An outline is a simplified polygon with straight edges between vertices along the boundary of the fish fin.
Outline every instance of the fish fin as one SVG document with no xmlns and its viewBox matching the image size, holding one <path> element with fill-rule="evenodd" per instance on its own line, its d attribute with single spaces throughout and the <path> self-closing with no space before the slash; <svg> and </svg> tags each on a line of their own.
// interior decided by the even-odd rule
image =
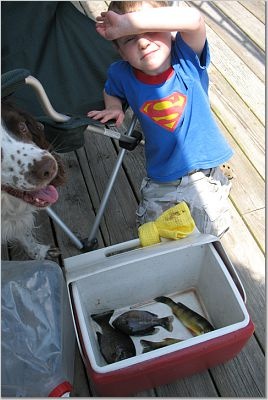
<svg viewBox="0 0 268 400">
<path fill-rule="evenodd" d="M 151 316 L 156 317 L 158 318 L 159 316 L 157 314 L 150 312 L 148 312 Z"/>
<path fill-rule="evenodd" d="M 162 319 L 164 327 L 163 325 L 163 327 L 170 332 L 174 331 L 173 330 L 173 326 L 172 321 L 173 323 L 174 317 L 172 316 L 167 316 L 169 317 L 165 317 Z"/>
<path fill-rule="evenodd" d="M 95 321 L 97 322 L 104 319 L 109 321 L 109 320 L 113 314 L 114 312 L 114 310 L 109 310 L 104 312 L 96 314 L 91 314 L 91 318 Z"/>
<path fill-rule="evenodd" d="M 163 304 L 167 304 L 172 300 L 167 297 L 163 296 L 159 296 L 154 299 L 154 300 L 158 302 L 165 303 Z"/>
<path fill-rule="evenodd" d="M 165 297 L 163 296 L 159 296 L 153 299 L 158 302 L 163 302 L 165 299 Z"/>
<path fill-rule="evenodd" d="M 180 342 L 184 340 L 183 339 L 171 338 L 164 338 L 162 342 L 164 343 L 162 344 L 168 345 L 175 344 Z"/>
<path fill-rule="evenodd" d="M 154 327 L 150 330 L 145 331 L 147 332 L 140 332 L 140 333 L 136 335 L 131 335 L 134 336 L 146 336 L 153 335 L 159 332 L 160 329 L 155 327 Z"/>
<path fill-rule="evenodd" d="M 145 353 L 150 351 L 154 349 L 151 346 L 151 342 L 146 340 L 140 340 L 140 344 L 142 345 L 143 349 L 142 353 Z"/>
</svg>

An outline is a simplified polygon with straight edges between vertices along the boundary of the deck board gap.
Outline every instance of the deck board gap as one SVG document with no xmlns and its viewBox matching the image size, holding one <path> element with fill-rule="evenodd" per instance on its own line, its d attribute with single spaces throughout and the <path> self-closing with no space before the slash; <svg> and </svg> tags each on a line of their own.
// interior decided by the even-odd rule
<svg viewBox="0 0 268 400">
<path fill-rule="evenodd" d="M 261 207 L 259 208 L 253 209 L 249 211 L 243 212 L 245 213 L 241 214 L 245 216 L 251 213 L 256 211 L 260 211 L 265 209 L 265 207 Z"/>
<path fill-rule="evenodd" d="M 210 369 L 208 369 L 208 373 L 211 379 L 214 386 L 216 392 L 219 398 L 220 396 L 221 398 L 221 394 L 216 382 L 214 377 Z"/>
<path fill-rule="evenodd" d="M 240 209 L 239 208 L 236 203 L 232 197 L 231 193 L 229 197 L 229 198 L 234 207 L 241 218 L 243 222 L 247 228 L 257 245 L 263 254 L 265 255 L 265 250 L 264 248 L 258 239 L 248 223 L 241 213 Z"/>
<path fill-rule="evenodd" d="M 260 117 L 255 111 L 255 110 L 251 108 L 249 104 L 248 104 L 246 99 L 244 99 L 237 89 L 235 85 L 229 80 L 227 76 L 223 75 L 219 69 L 217 68 L 217 64 L 216 66 L 212 61 L 212 63 L 214 67 L 217 71 L 219 73 L 224 76 L 224 78 L 228 84 L 240 98 L 245 104 L 248 108 L 254 115 L 262 126 L 264 126 L 264 123 Z"/>
<path fill-rule="evenodd" d="M 265 181 L 265 179 L 260 172 L 256 167 L 247 153 L 242 145 L 236 138 L 236 137 L 229 128 L 227 124 L 225 123 L 225 119 L 221 117 L 221 115 L 213 105 L 211 107 L 213 111 L 213 112 L 219 121 L 221 121 L 222 124 L 228 132 L 238 147 L 244 155 L 252 167 L 256 172 L 259 176 L 264 183 Z"/>
</svg>

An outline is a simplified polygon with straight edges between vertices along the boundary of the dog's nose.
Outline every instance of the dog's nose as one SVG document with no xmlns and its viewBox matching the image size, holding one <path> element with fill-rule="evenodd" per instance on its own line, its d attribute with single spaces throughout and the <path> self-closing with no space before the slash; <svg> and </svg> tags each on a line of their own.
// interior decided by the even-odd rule
<svg viewBox="0 0 268 400">
<path fill-rule="evenodd" d="M 40 161 L 36 161 L 34 167 L 35 175 L 38 181 L 43 182 L 41 181 L 45 181 L 49 182 L 56 176 L 58 167 L 57 166 L 55 159 L 49 156 L 44 156 Z"/>
</svg>

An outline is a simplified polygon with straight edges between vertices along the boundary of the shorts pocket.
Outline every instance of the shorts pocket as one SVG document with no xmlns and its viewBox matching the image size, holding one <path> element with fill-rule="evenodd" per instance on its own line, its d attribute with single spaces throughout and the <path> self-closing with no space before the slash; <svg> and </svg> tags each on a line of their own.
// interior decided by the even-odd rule
<svg viewBox="0 0 268 400">
<path fill-rule="evenodd" d="M 219 186 L 216 191 L 209 192 L 207 201 L 201 201 L 199 204 L 195 203 L 192 207 L 192 216 L 195 222 L 197 227 L 200 232 L 213 235 L 219 237 L 229 228 L 231 220 L 230 213 L 230 206 L 228 198 L 225 192 L 221 193 Z"/>
<path fill-rule="evenodd" d="M 202 233 L 210 234 L 219 237 L 229 228 L 231 220 L 230 213 L 230 204 L 228 198 L 230 187 L 230 182 L 220 179 L 223 177 L 212 174 L 212 175 L 196 182 L 187 188 L 184 193 L 186 196 L 186 200 L 190 208 L 192 216 L 196 224 L 198 230 Z"/>
</svg>

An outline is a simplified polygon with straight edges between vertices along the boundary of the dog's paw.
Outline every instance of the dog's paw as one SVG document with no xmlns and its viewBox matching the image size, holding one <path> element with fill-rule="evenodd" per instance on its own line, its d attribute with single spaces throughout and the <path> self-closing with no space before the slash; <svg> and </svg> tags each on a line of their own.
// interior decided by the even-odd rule
<svg viewBox="0 0 268 400">
<path fill-rule="evenodd" d="M 37 244 L 36 246 L 29 251 L 28 250 L 28 254 L 32 259 L 39 260 L 49 259 L 58 257 L 61 253 L 59 249 L 60 248 L 50 246 L 48 245 Z"/>
<path fill-rule="evenodd" d="M 27 252 L 30 258 L 36 260 L 44 260 L 47 256 L 50 246 L 46 245 L 37 244 L 33 245 L 32 243 L 31 248 L 28 247 Z"/>
<path fill-rule="evenodd" d="M 51 246 L 47 252 L 48 257 L 51 258 L 55 258 L 60 256 L 61 254 L 61 252 L 59 248 L 57 247 L 53 247 Z"/>
</svg>

